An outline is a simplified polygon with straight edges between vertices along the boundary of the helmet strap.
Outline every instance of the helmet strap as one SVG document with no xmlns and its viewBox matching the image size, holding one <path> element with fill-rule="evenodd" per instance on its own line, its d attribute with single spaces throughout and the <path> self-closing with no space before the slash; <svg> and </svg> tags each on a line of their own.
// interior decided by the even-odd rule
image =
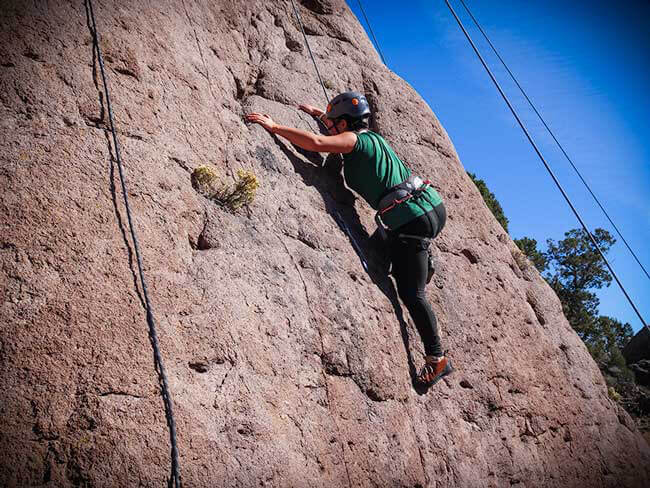
<svg viewBox="0 0 650 488">
<path fill-rule="evenodd" d="M 342 120 L 341 118 L 337 118 L 332 120 L 334 125 L 333 124 L 333 129 L 335 130 L 337 135 L 341 134 L 341 133 L 338 128 L 338 123 Z"/>
</svg>

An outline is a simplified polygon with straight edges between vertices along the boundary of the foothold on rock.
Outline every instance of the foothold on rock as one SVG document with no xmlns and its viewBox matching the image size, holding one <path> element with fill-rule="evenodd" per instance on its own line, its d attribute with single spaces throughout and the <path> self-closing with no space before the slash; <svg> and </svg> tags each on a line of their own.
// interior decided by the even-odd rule
<svg viewBox="0 0 650 488">
<path fill-rule="evenodd" d="M 251 427 L 247 425 L 242 425 L 237 429 L 237 433 L 243 436 L 247 437 L 253 435 L 253 431 Z"/>
<path fill-rule="evenodd" d="M 196 361 L 194 362 L 190 362 L 189 365 L 190 369 L 191 369 L 199 373 L 204 373 L 208 371 L 208 365 L 204 362 L 200 361 Z"/>
<path fill-rule="evenodd" d="M 638 383 L 644 386 L 650 386 L 650 360 L 642 360 L 630 366 L 630 368 L 635 374 L 636 379 Z"/>
<path fill-rule="evenodd" d="M 327 374 L 335 376 L 347 377 L 351 375 L 349 364 L 345 352 L 341 350 L 337 350 L 330 353 L 327 353 L 320 357 L 326 373 Z"/>
<path fill-rule="evenodd" d="M 472 389 L 474 388 L 473 385 L 472 386 L 470 382 L 465 379 L 464 379 L 460 382 L 460 386 L 463 388 L 468 389 Z"/>
<path fill-rule="evenodd" d="M 40 55 L 32 48 L 27 48 L 27 50 L 22 54 L 26 57 L 35 61 L 39 61 L 40 59 Z"/>
<path fill-rule="evenodd" d="M 332 0 L 302 0 L 300 3 L 306 8 L 316 13 L 320 14 L 324 14 L 328 15 L 334 13 L 334 6 Z"/>
<path fill-rule="evenodd" d="M 290 51 L 295 52 L 302 52 L 303 50 L 303 43 L 298 40 L 294 39 L 288 35 L 287 34 L 285 42 L 286 46 Z"/>
<path fill-rule="evenodd" d="M 199 250 L 208 250 L 212 248 L 212 246 L 208 240 L 204 237 L 203 233 L 201 234 L 200 234 L 197 240 L 197 243 L 196 248 Z"/>
<path fill-rule="evenodd" d="M 528 303 L 531 307 L 540 325 L 544 326 L 546 324 L 546 320 L 544 316 L 543 310 L 539 302 L 537 295 L 529 288 L 526 293 L 526 298 Z"/>
<path fill-rule="evenodd" d="M 478 257 L 475 252 L 469 249 L 464 249 L 461 253 L 468 259 L 471 264 L 477 264 L 479 260 Z"/>
<path fill-rule="evenodd" d="M 280 172 L 281 168 L 281 165 L 276 156 L 267 148 L 262 146 L 258 146 L 255 150 L 255 154 L 263 168 L 272 171 Z"/>
<path fill-rule="evenodd" d="M 366 390 L 366 395 L 372 400 L 376 402 L 379 402 L 387 400 L 380 393 L 380 392 L 371 387 Z"/>
<path fill-rule="evenodd" d="M 198 248 L 198 244 L 197 240 L 193 239 L 191 235 L 188 234 L 188 241 L 190 246 L 193 250 L 197 250 Z"/>
</svg>

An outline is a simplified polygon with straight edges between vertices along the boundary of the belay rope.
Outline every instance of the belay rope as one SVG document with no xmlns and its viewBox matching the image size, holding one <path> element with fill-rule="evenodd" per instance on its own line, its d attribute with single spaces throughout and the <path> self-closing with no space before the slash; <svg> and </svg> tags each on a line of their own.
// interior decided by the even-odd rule
<svg viewBox="0 0 650 488">
<path fill-rule="evenodd" d="M 351 241 L 359 257 L 366 272 L 368 272 L 368 265 L 361 249 L 355 238 L 338 211 L 334 209 L 335 219 L 339 225 L 347 235 Z M 295 14 L 303 35 L 305 42 L 316 72 L 326 98 L 325 103 L 329 103 L 327 92 L 311 49 L 304 29 L 300 15 L 294 0 L 291 0 Z M 383 213 L 393 208 L 397 205 L 413 197 L 416 194 L 411 194 L 400 200 L 397 200 L 382 212 Z M 386 236 L 384 226 L 380 219 L 376 218 L 377 227 L 383 240 Z M 432 183 L 428 180 L 424 182 L 425 187 Z M 380 55 L 385 64 L 383 55 L 380 50 Z M 360 0 L 358 5 L 363 9 Z M 378 50 L 379 50 L 379 45 L 375 37 Z M 404 237 L 412 238 L 416 236 L 406 236 Z M 426 241 L 425 238 L 420 240 Z M 371 28 L 368 20 L 366 16 L 370 28 Z M 381 214 L 377 213 L 377 217 Z"/>
<path fill-rule="evenodd" d="M 294 0 L 291 0 L 296 17 L 304 38 L 306 45 L 325 96 L 325 104 L 329 103 L 329 97 L 326 88 L 322 79 L 315 59 L 309 44 L 299 12 Z M 368 272 L 368 265 L 364 255 L 360 246 L 357 242 L 349 228 L 340 214 L 336 209 L 333 209 L 335 219 L 339 225 L 347 235 L 352 243 L 361 261 L 365 271 Z"/>
<path fill-rule="evenodd" d="M 107 107 L 115 153 L 130 231 L 138 264 L 139 275 L 146 307 L 149 336 L 153 349 L 155 366 L 158 376 L 170 435 L 171 449 L 171 475 L 168 481 L 168 488 L 181 488 L 181 483 L 176 434 L 176 430 L 168 384 L 159 347 L 152 310 L 148 295 L 138 243 L 132 220 L 123 170 L 110 100 L 109 91 L 99 43 L 93 7 L 92 0 L 85 0 L 85 4 L 87 20 L 87 25 L 92 34 L 93 45 L 99 64 L 106 97 Z"/>
</svg>

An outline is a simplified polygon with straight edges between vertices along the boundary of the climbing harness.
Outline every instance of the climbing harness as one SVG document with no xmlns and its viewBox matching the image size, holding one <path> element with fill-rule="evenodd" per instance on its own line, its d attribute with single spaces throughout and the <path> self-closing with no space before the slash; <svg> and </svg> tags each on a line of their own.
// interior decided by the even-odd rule
<svg viewBox="0 0 650 488">
<path fill-rule="evenodd" d="M 420 177 L 412 175 L 403 182 L 388 189 L 380 199 L 378 206 L 379 208 L 378 214 L 383 215 L 402 203 L 403 203 L 412 198 L 420 196 L 432 183 L 431 181 L 427 180 L 423 181 Z"/>
<path fill-rule="evenodd" d="M 391 236 L 389 234 L 388 229 L 380 217 L 402 203 L 422 195 L 428 187 L 432 185 L 431 180 L 422 180 L 419 176 L 411 175 L 403 182 L 388 189 L 381 197 L 378 206 L 378 210 L 375 215 L 375 220 L 380 237 L 385 242 L 391 239 L 410 240 L 419 241 L 422 247 L 427 250 L 427 259 L 428 269 L 426 283 L 430 282 L 434 273 L 433 261 L 430 246 L 433 237 L 427 237 L 402 233 L 397 233 Z"/>
<path fill-rule="evenodd" d="M 146 309 L 147 322 L 149 327 L 149 335 L 154 354 L 155 367 L 158 374 L 168 427 L 170 435 L 171 449 L 171 475 L 168 481 L 168 488 L 181 488 L 181 483 L 175 423 L 173 415 L 172 402 L 167 379 L 165 373 L 156 332 L 152 309 L 148 294 L 138 242 L 133 224 L 128 198 L 128 193 L 124 176 L 118 141 L 113 116 L 108 87 L 93 8 L 92 0 L 86 0 L 85 4 L 88 28 L 91 32 L 93 44 L 93 48 L 98 60 L 105 92 L 109 119 L 115 153 L 130 231 L 133 242 Z"/>
<path fill-rule="evenodd" d="M 428 180 L 423 180 L 417 176 L 411 175 L 405 181 L 386 190 L 380 198 L 378 205 L 378 210 L 375 215 L 375 221 L 381 238 L 385 241 L 388 239 L 388 229 L 380 217 L 397 206 L 412 198 L 420 196 L 432 183 Z"/>
</svg>

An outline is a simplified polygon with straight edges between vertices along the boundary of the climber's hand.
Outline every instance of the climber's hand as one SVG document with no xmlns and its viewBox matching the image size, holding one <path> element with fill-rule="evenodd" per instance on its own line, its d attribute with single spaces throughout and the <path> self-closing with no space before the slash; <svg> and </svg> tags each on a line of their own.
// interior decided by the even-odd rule
<svg viewBox="0 0 650 488">
<path fill-rule="evenodd" d="M 309 105 L 303 104 L 302 104 L 298 106 L 298 108 L 306 113 L 315 117 L 319 117 L 325 113 L 321 110 L 315 107 Z"/>
<path fill-rule="evenodd" d="M 246 116 L 246 120 L 249 122 L 255 123 L 260 125 L 273 134 L 273 129 L 278 126 L 271 118 L 271 117 L 265 114 L 251 113 Z"/>
</svg>

